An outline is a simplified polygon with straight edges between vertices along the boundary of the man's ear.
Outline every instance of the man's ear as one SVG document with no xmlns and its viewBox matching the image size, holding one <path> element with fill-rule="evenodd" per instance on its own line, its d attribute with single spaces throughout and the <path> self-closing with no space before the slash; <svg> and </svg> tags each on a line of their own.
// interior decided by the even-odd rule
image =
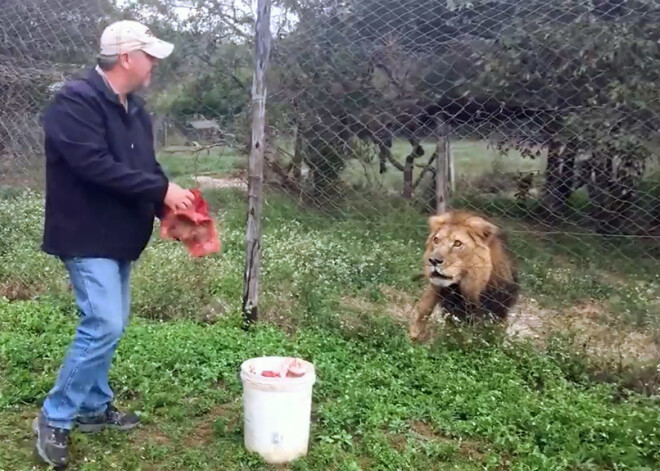
<svg viewBox="0 0 660 471">
<path fill-rule="evenodd" d="M 466 224 L 475 234 L 486 242 L 490 242 L 493 238 L 499 234 L 499 228 L 490 222 L 482 218 L 477 216 L 473 216 L 466 220 Z"/>
</svg>

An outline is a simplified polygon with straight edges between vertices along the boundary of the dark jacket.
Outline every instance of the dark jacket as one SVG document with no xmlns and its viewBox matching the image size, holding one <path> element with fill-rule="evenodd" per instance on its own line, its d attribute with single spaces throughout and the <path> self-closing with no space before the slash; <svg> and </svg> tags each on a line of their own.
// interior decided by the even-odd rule
<svg viewBox="0 0 660 471">
<path fill-rule="evenodd" d="M 45 135 L 46 181 L 45 221 L 42 247 L 45 252 L 62 257 L 101 257 L 125 260 L 136 260 L 149 242 L 153 229 L 154 218 L 161 209 L 168 185 L 167 179 L 155 158 L 151 120 L 140 97 L 136 95 L 128 96 L 128 113 L 100 75 L 93 68 L 86 76 L 68 82 L 58 92 L 44 113 L 43 120 Z"/>
</svg>

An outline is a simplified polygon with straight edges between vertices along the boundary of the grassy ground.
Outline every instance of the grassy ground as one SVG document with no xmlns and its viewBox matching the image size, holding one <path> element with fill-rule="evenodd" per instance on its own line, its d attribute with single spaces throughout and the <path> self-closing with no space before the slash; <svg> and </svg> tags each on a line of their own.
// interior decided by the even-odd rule
<svg viewBox="0 0 660 471">
<path fill-rule="evenodd" d="M 205 194 L 222 227 L 223 254 L 194 261 L 175 243 L 154 239 L 135 270 L 133 297 L 134 318 L 118 351 L 111 377 L 120 405 L 140 410 L 145 424 L 127 436 L 112 431 L 91 437 L 74 434 L 74 470 L 272 469 L 242 447 L 241 388 L 237 373 L 243 359 L 264 354 L 299 355 L 315 362 L 319 379 L 314 389 L 312 432 L 309 456 L 287 467 L 294 470 L 505 469 L 657 469 L 660 465 L 660 408 L 656 398 L 634 393 L 620 375 L 603 382 L 594 376 L 593 364 L 576 352 L 570 338 L 549 336 L 542 346 L 511 340 L 498 331 L 463 331 L 441 334 L 428 345 L 411 345 L 400 319 L 422 288 L 410 279 L 417 271 L 426 227 L 420 212 L 385 201 L 373 201 L 358 212 L 346 210 L 332 220 L 271 192 L 265 202 L 261 312 L 264 323 L 248 334 L 239 328 L 242 290 L 244 195 L 239 189 L 206 190 Z M 0 200 L 0 290 L 13 300 L 0 300 L 0 470 L 32 470 L 30 422 L 53 380 L 75 328 L 76 315 L 61 265 L 38 251 L 42 212 L 40 195 L 9 193 Z M 637 243 L 544 232 L 504 217 L 507 203 L 469 202 L 499 216 L 511 233 L 511 245 L 520 260 L 524 297 L 537 299 L 558 317 L 577 301 L 593 301 L 627 319 L 607 318 L 617 327 L 653 331 L 658 322 L 659 277 L 648 249 Z M 200 167 L 184 157 L 168 156 L 161 159 L 165 168 L 183 182 Z M 212 160 L 205 161 L 206 172 L 221 173 L 241 163 L 228 157 L 220 170 Z M 362 217 L 368 209 L 380 213 L 376 220 Z"/>
<path fill-rule="evenodd" d="M 477 181 L 481 178 L 499 171 L 514 174 L 518 173 L 541 172 L 545 167 L 545 161 L 544 156 L 534 160 L 524 158 L 518 153 L 514 151 L 503 155 L 484 141 L 458 141 L 450 143 L 455 166 L 455 178 L 462 186 Z M 343 176 L 344 180 L 352 184 L 363 184 L 367 178 L 374 184 L 400 193 L 403 187 L 403 180 L 401 172 L 388 163 L 388 172 L 382 175 L 378 173 L 378 166 L 374 164 L 367 166 L 368 176 L 365 176 L 365 167 L 355 160 L 351 160 L 348 164 Z M 405 162 L 405 158 L 411 151 L 411 147 L 407 141 L 401 140 L 395 140 L 391 150 L 393 156 L 401 163 Z M 435 149 L 435 142 L 421 142 L 426 154 L 415 161 L 416 165 L 425 165 Z M 415 175 L 420 171 L 416 168 Z"/>
<path fill-rule="evenodd" d="M 542 172 L 545 166 L 544 156 L 532 161 L 515 152 L 503 155 L 481 141 L 458 141 L 452 143 L 457 182 L 455 205 L 483 212 L 496 218 L 510 231 L 512 247 L 522 262 L 522 275 L 535 296 L 558 307 L 566 307 L 578 299 L 587 298 L 601 302 L 620 320 L 660 332 L 660 282 L 656 267 L 660 252 L 656 241 L 633 238 L 605 239 L 582 228 L 582 213 L 585 207 L 584 197 L 578 193 L 572 199 L 566 221 L 561 227 L 547 228 L 534 223 L 530 205 L 523 207 L 506 198 L 480 196 L 473 185 L 497 186 L 497 179 L 505 180 L 501 173 Z M 416 225 L 416 237 L 420 237 L 425 227 L 424 219 L 399 201 L 377 200 L 367 191 L 379 187 L 398 195 L 402 186 L 402 173 L 390 166 L 387 174 L 379 175 L 374 161 L 367 169 L 373 184 L 364 191 L 356 189 L 349 195 L 350 207 L 340 205 L 334 201 L 321 201 L 323 211 L 294 216 L 295 210 L 273 207 L 273 221 L 280 217 L 284 225 L 291 216 L 309 219 L 312 226 L 325 218 L 324 211 L 343 216 L 347 226 L 361 224 L 376 214 L 378 227 L 387 226 L 386 231 L 406 232 L 411 225 Z M 187 175 L 222 175 L 246 168 L 245 158 L 224 147 L 209 156 L 203 154 L 162 154 L 161 161 L 171 174 L 186 180 Z M 352 160 L 343 174 L 344 181 L 354 184 L 365 182 L 365 169 L 358 163 Z M 401 163 L 410 151 L 410 146 L 405 140 L 394 141 L 392 153 Z M 645 185 L 650 194 L 660 189 L 652 186 L 653 178 Z M 427 155 L 433 151 L 433 143 L 423 142 Z"/>
<path fill-rule="evenodd" d="M 168 175 L 172 178 L 186 177 L 192 175 L 224 175 L 233 171 L 247 168 L 247 161 L 245 156 L 239 154 L 233 149 L 229 147 L 212 148 L 207 151 L 192 152 L 184 148 L 171 150 L 159 153 L 159 160 L 163 166 L 167 169 Z"/>
<path fill-rule="evenodd" d="M 515 151 L 502 155 L 483 141 L 458 141 L 452 143 L 452 150 L 456 167 L 456 179 L 475 179 L 499 170 L 512 173 L 521 172 L 541 172 L 545 167 L 544 157 L 534 160 L 526 159 Z M 194 174 L 199 175 L 220 175 L 233 171 L 247 168 L 246 157 L 238 154 L 235 150 L 229 147 L 221 147 L 196 152 L 184 147 L 174 147 L 160 153 L 159 159 L 168 169 L 170 175 L 176 177 Z M 390 168 L 389 172 L 382 176 L 378 175 L 376 165 L 369 166 L 370 177 L 378 178 L 383 186 L 399 191 L 402 186 L 402 174 L 388 164 Z M 350 182 L 356 182 L 364 179 L 364 169 L 358 162 L 350 161 L 344 175 L 344 179 Z M 391 152 L 398 161 L 402 162 L 412 149 L 406 140 L 395 140 Z M 426 154 L 416 162 L 422 165 L 434 151 L 434 142 L 423 142 Z M 285 142 L 281 144 L 287 152 L 292 153 L 291 143 Z"/>
<path fill-rule="evenodd" d="M 296 354 L 314 361 L 320 378 L 314 390 L 313 424 L 310 455 L 292 465 L 290 469 L 587 469 L 654 469 L 660 461 L 657 403 L 641 397 L 615 399 L 610 388 L 568 375 L 560 359 L 494 340 L 479 345 L 442 343 L 429 348 L 410 346 L 398 328 L 376 318 L 356 331 L 339 328 L 305 326 L 289 337 L 278 329 L 264 326 L 247 335 L 236 326 L 234 315 L 210 327 L 186 320 L 161 323 L 136 318 L 119 349 L 111 378 L 122 405 L 134 407 L 143 414 L 144 426 L 127 437 L 111 431 L 94 437 L 74 435 L 74 469 L 268 469 L 260 460 L 242 449 L 240 387 L 236 375 L 241 360 L 263 354 Z M 71 309 L 44 301 L 1 304 L 3 378 L 0 427 L 0 469 L 30 469 L 31 436 L 28 424 L 52 379 L 75 325 Z"/>
</svg>

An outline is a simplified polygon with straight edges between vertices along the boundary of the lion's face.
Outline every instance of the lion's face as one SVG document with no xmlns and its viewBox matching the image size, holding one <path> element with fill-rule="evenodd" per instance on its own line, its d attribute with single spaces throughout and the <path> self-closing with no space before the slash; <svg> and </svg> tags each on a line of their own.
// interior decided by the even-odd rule
<svg viewBox="0 0 660 471">
<path fill-rule="evenodd" d="M 466 282 L 467 278 L 473 280 L 478 277 L 480 282 L 485 282 L 490 275 L 492 268 L 492 262 L 488 243 L 490 239 L 496 232 L 496 227 L 482 218 L 475 216 L 469 216 L 461 217 L 461 213 L 448 213 L 438 216 L 433 216 L 429 219 L 430 233 L 426 245 L 426 249 L 424 257 L 425 265 L 425 271 L 430 283 L 436 286 L 445 287 Z"/>
</svg>

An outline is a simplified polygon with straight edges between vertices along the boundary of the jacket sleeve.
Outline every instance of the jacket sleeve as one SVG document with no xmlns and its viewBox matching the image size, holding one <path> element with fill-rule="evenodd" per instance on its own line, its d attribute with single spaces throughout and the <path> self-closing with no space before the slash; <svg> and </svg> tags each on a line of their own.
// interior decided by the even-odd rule
<svg viewBox="0 0 660 471">
<path fill-rule="evenodd" d="M 43 123 L 45 135 L 58 149 L 60 154 L 80 177 L 123 196 L 147 200 L 159 205 L 163 202 L 168 186 L 168 181 L 163 173 L 151 173 L 133 169 L 114 159 L 106 143 L 102 117 L 81 94 L 66 93 L 60 95 L 44 115 Z"/>
<path fill-rule="evenodd" d="M 145 112 L 141 115 L 144 121 L 145 129 L 147 129 L 149 137 L 149 141 L 152 148 L 156 147 L 155 146 L 152 121 L 149 114 Z M 155 205 L 155 209 L 156 217 L 162 220 L 164 216 L 165 205 L 163 200 Z M 161 175 L 165 179 L 169 181 L 169 179 L 163 170 L 161 164 L 154 158 L 154 170 L 156 174 Z"/>
<path fill-rule="evenodd" d="M 156 202 L 155 209 L 156 217 L 162 219 L 164 215 L 165 204 L 164 203 L 164 196 L 162 201 Z M 156 161 L 155 163 L 156 173 L 161 176 L 167 181 L 169 181 L 167 177 L 162 169 L 161 165 Z"/>
</svg>

